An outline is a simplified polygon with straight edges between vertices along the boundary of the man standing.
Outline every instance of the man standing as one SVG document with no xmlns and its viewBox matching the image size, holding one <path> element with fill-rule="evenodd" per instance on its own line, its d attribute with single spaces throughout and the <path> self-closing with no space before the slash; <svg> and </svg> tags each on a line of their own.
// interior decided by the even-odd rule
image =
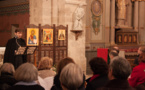
<svg viewBox="0 0 145 90">
<path fill-rule="evenodd" d="M 13 64 L 16 70 L 21 64 L 26 62 L 26 55 L 15 55 L 15 52 L 19 49 L 17 48 L 26 46 L 25 40 L 20 37 L 22 37 L 22 33 L 20 29 L 16 29 L 15 32 L 15 37 L 9 40 L 8 41 L 6 45 L 6 47 L 4 57 L 4 63 L 8 62 Z"/>
</svg>

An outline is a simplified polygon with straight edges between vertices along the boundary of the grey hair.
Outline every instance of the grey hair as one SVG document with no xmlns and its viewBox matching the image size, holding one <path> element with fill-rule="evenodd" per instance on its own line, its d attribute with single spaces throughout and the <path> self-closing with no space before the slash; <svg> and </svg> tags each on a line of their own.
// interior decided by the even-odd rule
<svg viewBox="0 0 145 90">
<path fill-rule="evenodd" d="M 115 56 L 110 64 L 110 69 L 112 69 L 112 74 L 115 78 L 120 79 L 127 79 L 128 77 L 131 73 L 131 67 L 129 62 L 127 62 L 129 61 L 125 59 L 125 58 L 117 56 L 116 58 Z"/>
<path fill-rule="evenodd" d="M 79 66 L 73 63 L 69 63 L 71 64 L 66 65 L 63 69 L 60 75 L 60 81 L 64 87 L 68 89 L 69 90 L 77 90 L 83 83 L 83 72 Z"/>
<path fill-rule="evenodd" d="M 4 63 L 0 69 L 0 74 L 3 73 L 7 73 L 14 74 L 15 72 L 15 70 L 13 64 L 9 63 Z"/>
<path fill-rule="evenodd" d="M 25 63 L 23 64 L 17 68 L 17 69 L 14 75 L 15 79 L 18 81 L 30 82 L 35 81 L 38 79 L 38 73 L 37 69 L 33 64 L 29 63 Z"/>
</svg>

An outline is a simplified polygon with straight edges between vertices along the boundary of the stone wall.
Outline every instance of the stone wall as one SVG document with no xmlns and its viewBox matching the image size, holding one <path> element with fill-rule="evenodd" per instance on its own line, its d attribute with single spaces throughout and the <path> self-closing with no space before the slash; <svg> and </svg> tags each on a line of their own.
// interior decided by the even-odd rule
<svg viewBox="0 0 145 90">
<path fill-rule="evenodd" d="M 23 30 L 23 33 L 24 31 L 25 24 L 26 25 L 30 24 L 29 23 L 29 5 L 28 0 L 7 0 L 3 1 L 0 1 L 0 39 L 1 37 L 0 42 L 0 46 L 3 46 L 3 48 L 6 44 L 8 40 L 9 39 L 13 37 L 14 30 L 13 29 L 13 25 L 17 25 L 19 28 Z M 23 37 L 24 39 L 25 34 L 25 33 L 24 33 Z"/>
<path fill-rule="evenodd" d="M 68 25 L 68 56 L 74 59 L 74 60 L 83 70 L 85 74 L 86 72 L 86 65 L 85 48 L 85 30 L 85 19 L 86 17 L 83 18 L 83 30 L 82 34 L 78 37 L 78 40 L 75 39 L 75 34 L 71 32 L 73 23 L 73 14 L 80 3 L 84 3 L 84 4 L 83 8 L 86 9 L 86 0 L 40 0 L 30 0 L 30 24 L 34 24 L 36 25 L 40 24 L 44 25 L 46 24 L 53 25 L 51 24 L 62 25 Z"/>
<path fill-rule="evenodd" d="M 85 29 L 86 25 L 85 23 L 86 13 L 85 16 L 83 19 L 83 30 L 82 34 L 78 37 L 78 40 L 75 39 L 75 34 L 70 31 L 71 29 L 72 31 L 73 23 L 74 20 L 73 19 L 73 14 L 78 6 L 79 6 L 80 3 L 84 3 L 85 5 L 83 7 L 85 10 L 86 12 L 86 4 L 85 0 L 72 0 L 74 1 L 70 0 L 66 0 L 65 13 L 65 23 L 68 24 L 69 28 L 68 37 L 69 35 L 68 40 L 68 56 L 73 57 L 76 63 L 80 65 L 84 72 L 86 72 L 86 64 L 85 49 L 85 41 L 86 27 Z"/>
</svg>

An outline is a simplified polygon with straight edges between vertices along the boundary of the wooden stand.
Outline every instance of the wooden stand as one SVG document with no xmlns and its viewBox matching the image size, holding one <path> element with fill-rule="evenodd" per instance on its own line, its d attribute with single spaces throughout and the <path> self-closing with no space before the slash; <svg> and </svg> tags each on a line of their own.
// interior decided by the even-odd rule
<svg viewBox="0 0 145 90">
<path fill-rule="evenodd" d="M 77 41 L 79 35 L 80 35 L 83 30 L 71 30 L 71 32 L 75 33 L 75 37 Z"/>
<path fill-rule="evenodd" d="M 34 65 L 37 67 L 36 55 L 36 51 L 34 51 Z"/>
<path fill-rule="evenodd" d="M 33 57 L 33 62 L 34 60 L 33 64 L 37 67 L 37 58 L 36 60 L 37 56 L 38 55 L 36 55 L 38 51 L 36 51 L 38 50 L 34 51 L 34 53 L 27 55 L 27 59 L 30 63 Z M 25 34 L 26 44 L 27 42 L 27 28 L 38 28 L 40 27 L 33 24 L 31 24 L 26 26 L 25 27 Z M 38 48 L 39 50 L 39 47 Z"/>
<path fill-rule="evenodd" d="M 66 26 L 61 25 L 57 26 L 53 25 L 51 26 L 47 24 L 43 26 L 42 27 L 40 23 L 39 26 L 32 25 L 26 26 L 26 30 L 24 31 L 27 31 L 27 28 L 38 28 L 39 30 L 39 45 L 34 53 L 35 54 L 28 55 L 29 61 L 34 61 L 34 65 L 37 66 L 38 66 L 37 64 L 41 59 L 43 57 L 47 57 L 45 56 L 52 58 L 55 65 L 57 65 L 57 64 L 59 61 L 60 60 L 68 56 L 67 53 L 68 55 L 68 25 Z M 43 43 L 43 30 L 45 29 L 53 29 L 53 43 L 51 44 Z M 59 29 L 60 30 L 64 30 L 65 32 L 65 40 L 58 40 Z M 27 34 L 25 37 L 26 39 Z"/>
</svg>

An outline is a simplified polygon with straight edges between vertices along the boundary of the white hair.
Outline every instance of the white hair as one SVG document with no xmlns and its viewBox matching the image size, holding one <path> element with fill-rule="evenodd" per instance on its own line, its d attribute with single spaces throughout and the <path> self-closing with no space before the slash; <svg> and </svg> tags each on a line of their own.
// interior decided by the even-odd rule
<svg viewBox="0 0 145 90">
<path fill-rule="evenodd" d="M 68 89 L 69 90 L 77 90 L 83 83 L 83 72 L 79 66 L 73 63 L 69 63 L 71 64 L 66 65 L 63 69 L 60 75 L 60 81 L 64 87 Z"/>
</svg>

